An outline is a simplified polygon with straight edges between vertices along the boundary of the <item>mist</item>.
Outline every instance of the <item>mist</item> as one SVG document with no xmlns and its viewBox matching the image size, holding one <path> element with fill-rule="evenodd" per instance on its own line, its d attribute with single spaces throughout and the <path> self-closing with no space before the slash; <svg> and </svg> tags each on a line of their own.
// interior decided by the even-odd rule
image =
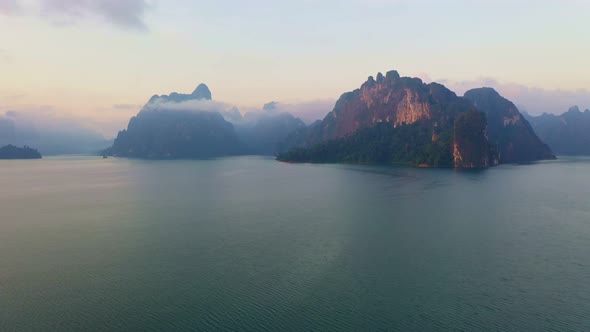
<svg viewBox="0 0 590 332">
<path fill-rule="evenodd" d="M 85 125 L 83 120 L 57 114 L 50 108 L 38 108 L 25 110 L 9 110 L 0 115 L 0 146 L 11 144 L 18 146 L 26 145 L 37 149 L 44 155 L 79 154 L 91 154 L 96 153 L 112 143 L 101 134 Z"/>
<path fill-rule="evenodd" d="M 319 99 L 321 100 L 301 101 L 303 102 L 287 103 L 275 102 L 267 104 L 263 109 L 269 110 L 269 105 L 272 105 L 271 111 L 278 112 L 289 113 L 299 118 L 308 125 L 314 122 L 314 121 L 323 119 L 329 112 L 333 110 L 336 101 L 331 99 Z"/>
<path fill-rule="evenodd" d="M 300 119 L 308 125 L 317 120 L 323 119 L 333 108 L 335 101 L 327 99 L 323 100 L 306 101 L 293 103 L 270 102 L 264 105 L 260 108 L 250 107 L 239 108 L 238 106 L 214 100 L 191 100 L 178 102 L 170 101 L 160 101 L 156 100 L 146 105 L 141 111 L 171 111 L 194 112 L 218 112 L 229 122 L 235 125 L 245 125 L 252 124 L 264 117 L 286 113 L 290 114 Z"/>
<path fill-rule="evenodd" d="M 168 96 L 154 96 L 141 111 L 137 118 L 147 118 L 141 116 L 154 112 L 160 113 L 171 112 L 195 113 L 212 112 L 220 114 L 225 120 L 233 125 L 233 129 L 242 145 L 242 152 L 249 154 L 271 155 L 278 152 L 280 143 L 288 137 L 291 133 L 304 128 L 310 123 L 323 118 L 332 107 L 333 103 L 329 101 L 316 101 L 293 104 L 285 104 L 273 101 L 265 104 L 260 108 L 247 107 L 241 110 L 234 105 L 205 98 L 199 99 L 190 99 L 194 95 L 175 94 Z"/>
</svg>

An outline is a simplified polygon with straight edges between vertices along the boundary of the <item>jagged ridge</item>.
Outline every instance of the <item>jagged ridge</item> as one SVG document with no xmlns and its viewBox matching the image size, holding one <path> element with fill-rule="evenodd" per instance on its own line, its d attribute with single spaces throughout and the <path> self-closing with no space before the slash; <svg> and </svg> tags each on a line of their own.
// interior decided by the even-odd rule
<svg viewBox="0 0 590 332">
<path fill-rule="evenodd" d="M 386 75 L 378 74 L 376 79 L 370 77 L 360 88 L 342 95 L 335 105 L 334 110 L 327 115 L 322 122 L 291 136 L 289 141 L 283 145 L 287 148 L 298 148 L 278 155 L 278 160 L 291 161 L 317 161 L 322 162 L 319 153 L 327 153 L 338 157 L 330 161 L 369 162 L 408 162 L 418 165 L 444 167 L 488 167 L 493 160 L 485 136 L 486 127 L 479 122 L 474 126 L 461 126 L 467 130 L 471 129 L 476 130 L 477 134 L 454 135 L 456 120 L 465 113 L 477 113 L 477 110 L 470 101 L 460 97 L 442 85 L 435 83 L 425 84 L 419 78 L 401 77 L 397 71 L 390 71 Z M 464 144 L 463 139 L 476 136 L 483 132 L 485 142 L 475 144 Z M 480 149 L 482 153 L 474 153 L 465 149 Z M 477 116 L 471 116 L 466 121 L 479 119 Z M 471 160 L 470 156 L 487 156 Z M 383 151 L 387 151 L 389 157 L 382 157 Z M 333 153 L 329 149 L 339 150 Z M 460 162 L 454 159 L 461 158 Z"/>
</svg>

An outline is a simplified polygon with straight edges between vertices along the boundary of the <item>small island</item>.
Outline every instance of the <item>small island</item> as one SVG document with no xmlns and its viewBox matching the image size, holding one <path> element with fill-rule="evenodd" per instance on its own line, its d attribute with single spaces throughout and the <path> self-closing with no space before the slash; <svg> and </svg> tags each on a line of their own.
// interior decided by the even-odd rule
<svg viewBox="0 0 590 332">
<path fill-rule="evenodd" d="M 0 148 L 0 159 L 41 159 L 42 155 L 35 149 L 25 146 L 21 148 L 13 145 L 7 145 Z"/>
</svg>

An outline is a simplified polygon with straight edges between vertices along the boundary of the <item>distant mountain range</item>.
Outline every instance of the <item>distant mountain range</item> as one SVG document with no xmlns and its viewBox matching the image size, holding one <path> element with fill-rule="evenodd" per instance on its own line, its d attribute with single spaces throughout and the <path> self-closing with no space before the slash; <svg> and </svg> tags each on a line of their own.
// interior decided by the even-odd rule
<svg viewBox="0 0 590 332">
<path fill-rule="evenodd" d="M 276 155 L 278 160 L 292 162 L 404 163 L 427 167 L 483 168 L 505 163 L 520 163 L 555 158 L 553 151 L 562 154 L 590 154 L 590 111 L 580 112 L 576 107 L 559 116 L 545 114 L 538 117 L 521 114 L 514 104 L 490 88 L 469 89 L 462 98 L 439 83 L 426 84 L 417 78 L 402 77 L 394 70 L 384 75 L 379 73 L 375 78 L 371 77 L 357 89 L 343 94 L 325 118 L 308 126 L 292 114 L 278 112 L 277 102 L 268 103 L 259 112 L 240 113 L 238 109 L 213 100 L 211 92 L 206 84 L 201 84 L 190 94 L 154 95 L 136 116 L 131 118 L 127 128 L 119 133 L 112 146 L 104 154 L 125 157 L 161 159 L 200 158 L 247 154 Z"/>
<path fill-rule="evenodd" d="M 360 88 L 342 95 L 331 112 L 320 122 L 291 134 L 282 144 L 284 152 L 278 155 L 278 160 L 293 162 L 330 162 L 381 163 L 401 162 L 430 167 L 482 168 L 502 163 L 522 162 L 555 158 L 549 148 L 542 143 L 515 106 L 492 89 L 486 88 L 470 90 L 463 99 L 442 85 L 435 83 L 425 84 L 419 78 L 402 77 L 395 71 L 390 71 L 386 75 L 378 74 L 376 78 L 370 77 Z"/>
<path fill-rule="evenodd" d="M 590 110 L 580 111 L 579 107 L 574 106 L 561 115 L 545 114 L 538 116 L 532 116 L 526 113 L 524 115 L 528 120 L 540 138 L 550 146 L 553 151 L 559 155 L 590 155 Z"/>
<path fill-rule="evenodd" d="M 519 163 L 556 158 L 552 152 L 565 155 L 590 155 L 590 109 L 582 112 L 575 106 L 561 116 L 546 114 L 539 116 L 521 114 L 515 105 L 490 87 L 468 90 L 462 98 L 439 83 L 426 84 L 417 78 L 401 77 L 396 70 L 370 78 L 357 89 L 343 94 L 323 120 L 318 120 L 307 127 L 301 119 L 280 110 L 286 107 L 272 101 L 259 110 L 243 114 L 235 107 L 213 100 L 211 91 L 206 84 L 200 84 L 189 94 L 175 93 L 152 96 L 138 114 L 131 118 L 126 129 L 120 131 L 110 147 L 102 154 L 123 157 L 157 159 L 203 158 L 248 154 L 274 155 L 279 161 L 325 163 L 403 163 L 426 167 L 484 168 L 504 163 Z M 32 122 L 31 117 L 21 117 L 17 112 L 7 112 L 0 119 L 0 146 L 7 145 L 3 150 L 5 155 L 36 156 L 37 151 L 26 146 L 34 146 L 45 154 L 78 154 L 98 151 L 110 142 L 99 135 L 73 122 L 59 122 L 46 128 Z"/>
<path fill-rule="evenodd" d="M 190 94 L 172 93 L 168 95 L 154 95 L 136 117 L 131 118 L 127 128 L 119 133 L 111 148 L 106 150 L 105 154 L 124 157 L 163 159 L 192 158 L 206 158 L 245 154 L 272 154 L 278 151 L 277 144 L 291 132 L 299 128 L 305 127 L 304 123 L 290 114 L 275 112 L 271 103 L 259 112 L 248 113 L 243 116 L 236 108 L 226 109 L 225 105 L 213 101 L 211 92 L 206 84 L 201 84 Z"/>
</svg>

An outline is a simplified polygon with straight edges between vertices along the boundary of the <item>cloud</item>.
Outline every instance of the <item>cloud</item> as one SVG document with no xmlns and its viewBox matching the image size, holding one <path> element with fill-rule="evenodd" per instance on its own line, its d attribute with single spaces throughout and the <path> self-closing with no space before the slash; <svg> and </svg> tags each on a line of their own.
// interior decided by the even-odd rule
<svg viewBox="0 0 590 332">
<path fill-rule="evenodd" d="M 155 110 L 164 111 L 208 112 L 218 112 L 224 116 L 226 120 L 235 124 L 241 121 L 241 116 L 236 114 L 236 112 L 243 115 L 249 114 L 249 119 L 253 119 L 259 114 L 268 114 L 289 113 L 301 119 L 308 125 L 316 120 L 322 119 L 334 108 L 335 100 L 318 100 L 293 103 L 270 102 L 259 108 L 242 108 L 241 111 L 235 106 L 227 103 L 211 100 L 191 100 L 180 102 L 165 102 L 156 100 L 156 101 L 145 107 L 144 110 L 151 111 Z"/>
<path fill-rule="evenodd" d="M 20 8 L 18 0 L 0 0 L 0 13 L 8 15 L 14 14 L 18 12 Z"/>
<path fill-rule="evenodd" d="M 582 109 L 586 109 L 590 108 L 590 91 L 585 89 L 573 90 L 555 90 L 532 87 L 528 87 L 524 85 L 515 83 L 504 83 L 492 78 L 480 78 L 480 79 L 465 81 L 456 81 L 441 79 L 436 81 L 443 84 L 461 96 L 469 89 L 483 87 L 491 87 L 497 90 L 501 95 L 510 100 L 519 107 L 520 111 L 525 111 L 531 114 L 538 115 L 544 113 L 560 114 L 566 112 L 572 105 L 577 105 Z"/>
<path fill-rule="evenodd" d="M 13 144 L 20 146 L 27 145 L 37 148 L 44 154 L 94 153 L 107 146 L 108 142 L 103 136 L 89 127 L 89 120 L 61 115 L 52 106 L 20 106 L 15 108 L 0 110 L 0 145 Z"/>
<path fill-rule="evenodd" d="M 201 99 L 197 99 L 178 102 L 174 101 L 167 101 L 160 99 L 154 99 L 141 110 L 144 111 L 166 111 L 189 112 L 216 112 L 221 114 L 225 120 L 234 124 L 240 124 L 244 121 L 242 114 L 236 106 L 222 102 L 211 100 Z"/>
<path fill-rule="evenodd" d="M 62 114 L 51 106 L 41 105 L 27 105 L 23 106 L 13 107 L 8 108 L 4 107 L 0 107 L 0 118 L 13 120 L 16 123 L 23 126 L 38 128 L 45 131 L 63 131 L 92 132 L 99 136 L 101 136 L 87 126 L 86 127 L 87 119 L 79 118 Z"/>
<path fill-rule="evenodd" d="M 144 110 L 151 111 L 174 111 L 197 112 L 222 112 L 229 111 L 233 106 L 225 103 L 211 100 L 200 99 L 200 100 L 194 99 L 196 100 L 191 100 L 179 102 L 169 101 L 161 101 L 157 100 L 145 106 Z"/>
<path fill-rule="evenodd" d="M 304 121 L 307 125 L 317 120 L 323 119 L 329 112 L 333 110 L 335 104 L 334 100 L 327 99 L 325 100 L 320 100 L 306 101 L 294 103 L 273 103 L 273 112 L 281 112 L 290 113 Z"/>
<path fill-rule="evenodd" d="M 34 0 L 30 1 L 16 0 L 0 0 L 0 13 L 10 15 L 21 13 L 28 15 L 38 15 L 59 24 L 74 24 L 80 21 L 88 19 L 97 20 L 107 22 L 119 27 L 140 30 L 147 30 L 144 17 L 148 9 L 152 7 L 152 0 Z"/>
</svg>

